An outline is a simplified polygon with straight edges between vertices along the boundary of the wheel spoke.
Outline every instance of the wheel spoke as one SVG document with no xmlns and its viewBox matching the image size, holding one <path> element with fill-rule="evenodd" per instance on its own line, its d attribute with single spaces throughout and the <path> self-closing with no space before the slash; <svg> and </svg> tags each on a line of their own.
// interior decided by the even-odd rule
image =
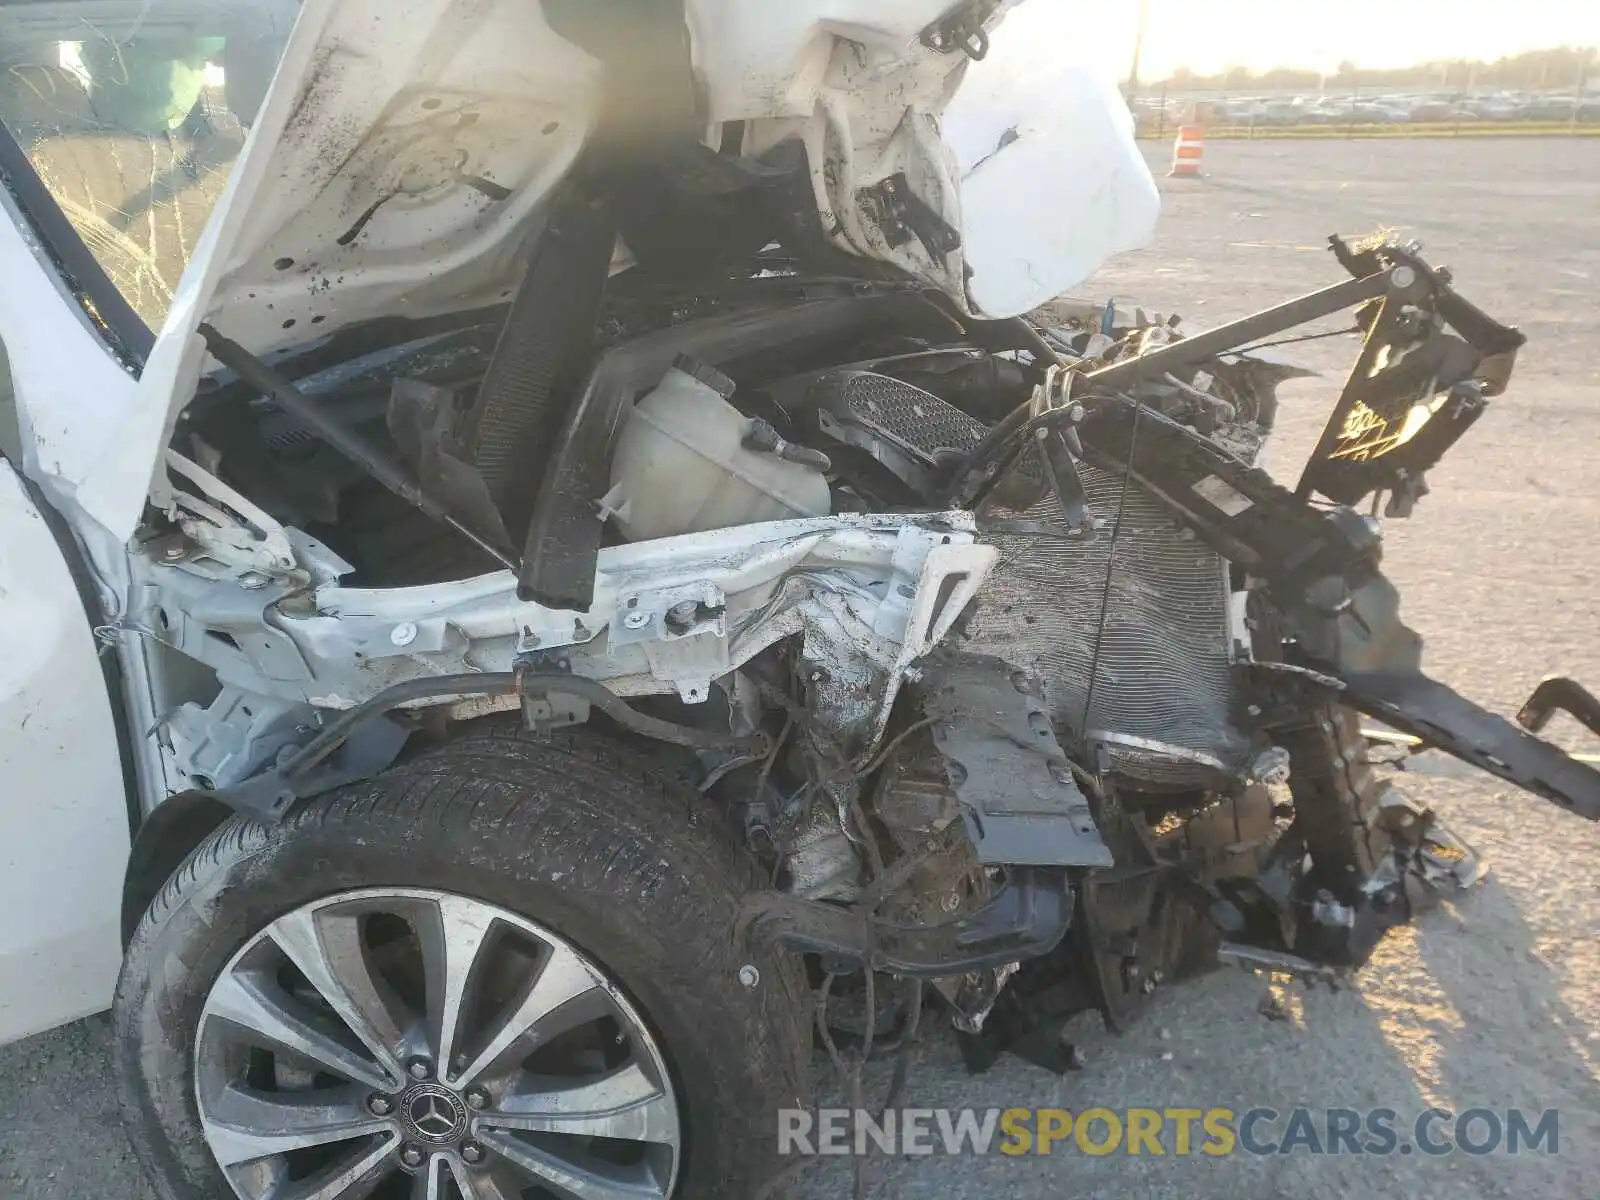
<svg viewBox="0 0 1600 1200">
<path fill-rule="evenodd" d="M 454 1178 L 463 1200 L 521 1200 L 523 1186 L 512 1179 L 512 1173 L 504 1168 L 497 1170 L 470 1170 L 463 1164 L 453 1159 L 448 1162 L 449 1171 Z"/>
<path fill-rule="evenodd" d="M 371 971 L 361 939 L 360 919 L 357 914 L 317 913 L 303 909 L 276 920 L 268 929 L 271 937 L 330 1006 L 397 1082 L 403 1079 L 399 1050 L 403 1034 Z"/>
<path fill-rule="evenodd" d="M 497 1163 L 486 1170 L 467 1170 L 466 1166 L 451 1163 L 450 1168 L 456 1175 L 456 1183 L 464 1200 L 521 1200 L 526 1183 L 522 1173 L 515 1171 L 504 1163 Z"/>
<path fill-rule="evenodd" d="M 436 1153 L 424 1171 L 418 1173 L 413 1181 L 410 1200 L 443 1200 L 449 1193 L 448 1184 L 453 1178 L 462 1200 L 520 1200 L 523 1190 L 520 1184 L 513 1184 L 490 1170 L 470 1171 L 463 1162 L 451 1156 Z"/>
<path fill-rule="evenodd" d="M 309 1178 L 292 1184 L 281 1192 L 274 1192 L 271 1200 L 362 1200 L 372 1194 L 397 1167 L 398 1140 L 390 1140 L 346 1161 L 336 1162 Z"/>
<path fill-rule="evenodd" d="M 427 907 L 418 928 L 426 980 L 427 1008 L 427 1032 L 441 1078 L 449 1079 L 460 1039 L 462 1015 L 468 1004 L 478 962 L 497 918 L 488 906 L 456 896 L 443 896 Z"/>
<path fill-rule="evenodd" d="M 554 945 L 547 960 L 520 1000 L 485 1046 L 454 1082 L 464 1087 L 489 1069 L 498 1065 L 513 1049 L 522 1054 L 530 1052 L 534 1045 L 547 1041 L 563 1031 L 558 1011 L 576 1003 L 576 1010 L 586 1015 L 592 1010 L 587 1002 L 608 997 L 593 974 L 578 956 L 563 946 Z"/>
<path fill-rule="evenodd" d="M 660 1200 L 666 1193 L 645 1164 L 618 1166 L 593 1160 L 582 1161 L 559 1157 L 508 1134 L 486 1131 L 480 1137 L 482 1143 L 521 1173 L 534 1179 L 563 1200 Z"/>
<path fill-rule="evenodd" d="M 374 1090 L 388 1090 L 394 1086 L 379 1064 L 360 1055 L 311 1022 L 309 1013 L 294 1011 L 301 1006 L 258 973 L 234 971 L 223 975 L 211 991 L 206 1007 L 206 1017 L 220 1019 L 252 1036 L 247 1039 L 265 1048 L 292 1052 L 336 1074 Z"/>
<path fill-rule="evenodd" d="M 496 1127 L 523 1131 L 595 1136 L 624 1140 L 675 1144 L 680 1136 L 675 1106 L 663 1090 L 636 1064 L 631 1063 L 602 1078 L 587 1082 L 548 1081 L 554 1086 L 538 1091 L 528 1089 L 507 1095 L 492 1114 L 486 1114 L 478 1120 L 479 1127 Z"/>
<path fill-rule="evenodd" d="M 381 1133 L 393 1134 L 393 1122 L 370 1114 L 361 1102 L 365 1090 L 356 1087 L 299 1092 L 265 1093 L 230 1084 L 214 1097 L 202 1097 L 200 1108 L 207 1140 L 222 1167 L 229 1167 L 258 1159 Z"/>
<path fill-rule="evenodd" d="M 417 1173 L 414 1178 L 411 1190 L 411 1200 L 444 1200 L 448 1190 L 446 1185 L 453 1169 L 444 1156 L 435 1154 L 430 1160 L 425 1169 Z M 462 1194 L 470 1199 L 472 1194 L 463 1189 Z"/>
</svg>

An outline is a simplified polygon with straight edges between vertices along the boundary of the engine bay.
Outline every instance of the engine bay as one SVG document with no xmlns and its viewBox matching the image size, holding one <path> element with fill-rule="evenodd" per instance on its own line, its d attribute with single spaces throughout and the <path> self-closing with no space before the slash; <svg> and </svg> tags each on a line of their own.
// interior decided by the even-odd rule
<svg viewBox="0 0 1600 1200">
<path fill-rule="evenodd" d="M 219 371 L 179 423 L 172 459 L 217 503 L 189 505 L 182 543 L 158 537 L 160 571 L 211 580 L 178 599 L 169 586 L 154 620 L 182 611 L 173 642 L 218 667 L 220 694 L 179 710 L 173 743 L 187 775 L 231 806 L 273 819 L 302 799 L 373 772 L 458 723 L 513 708 L 536 730 L 595 720 L 661 747 L 741 836 L 772 885 L 749 899 L 743 932 L 805 953 L 826 990 L 865 969 L 927 983 L 945 1002 L 974 1064 L 1010 1048 L 1055 1063 L 1057 1050 L 1027 1046 L 1046 1015 L 1093 1006 L 1113 1024 L 1131 1019 L 1156 981 L 1216 958 L 1317 974 L 1354 968 L 1429 894 L 1479 878 L 1477 855 L 1368 766 L 1366 716 L 1593 816 L 1599 775 L 1428 680 L 1381 564 L 1381 524 L 1350 503 L 1386 491 L 1390 516 L 1405 516 L 1426 491 L 1425 472 L 1504 386 L 1521 336 L 1476 312 L 1408 246 L 1331 241 L 1351 281 L 1194 336 L 1175 321 L 1096 304 L 1058 305 L 1056 323 L 975 320 L 921 285 L 812 275 L 766 257 L 740 276 L 684 293 L 627 273 L 577 296 L 534 269 L 511 305 L 427 322 L 385 321 L 266 362 L 203 326 Z M 1297 491 L 1258 468 L 1290 367 L 1250 347 L 1286 327 L 1355 305 L 1366 344 Z M 229 513 L 290 554 L 275 568 L 222 532 Z M 262 685 L 290 645 L 304 666 Z M 549 252 L 564 275 L 582 247 Z"/>
</svg>

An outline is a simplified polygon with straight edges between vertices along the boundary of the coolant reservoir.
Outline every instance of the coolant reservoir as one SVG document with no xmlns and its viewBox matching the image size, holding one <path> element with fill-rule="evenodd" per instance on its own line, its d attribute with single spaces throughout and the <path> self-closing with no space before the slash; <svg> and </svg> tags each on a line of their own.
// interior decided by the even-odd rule
<svg viewBox="0 0 1600 1200">
<path fill-rule="evenodd" d="M 638 541 L 779 519 L 829 515 L 832 502 L 827 481 L 818 468 L 743 446 L 753 423 L 727 402 L 735 389 L 731 380 L 712 368 L 681 355 L 656 387 L 638 402 L 621 433 L 612 462 L 611 487 L 606 502 L 621 532 L 630 540 Z"/>
</svg>

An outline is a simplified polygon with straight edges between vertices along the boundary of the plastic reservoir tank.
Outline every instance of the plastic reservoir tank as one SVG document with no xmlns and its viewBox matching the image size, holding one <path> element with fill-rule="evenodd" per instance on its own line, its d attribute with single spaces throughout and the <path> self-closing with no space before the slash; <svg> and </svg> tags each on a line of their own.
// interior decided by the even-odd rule
<svg viewBox="0 0 1600 1200">
<path fill-rule="evenodd" d="M 767 521 L 830 514 L 832 497 L 825 476 L 815 467 L 743 446 L 753 422 L 727 402 L 736 385 L 715 369 L 680 355 L 657 386 L 639 400 L 621 433 L 612 460 L 611 487 L 608 499 L 616 525 L 629 540 L 639 541 Z"/>
</svg>

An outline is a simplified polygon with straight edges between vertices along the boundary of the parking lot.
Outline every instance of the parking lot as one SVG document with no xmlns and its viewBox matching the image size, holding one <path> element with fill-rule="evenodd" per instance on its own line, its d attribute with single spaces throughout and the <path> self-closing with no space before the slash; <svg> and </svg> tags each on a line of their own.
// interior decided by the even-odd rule
<svg viewBox="0 0 1600 1200">
<path fill-rule="evenodd" d="M 1337 82 L 1318 90 L 1294 92 L 1281 89 L 1259 95 L 1231 95 L 1225 92 L 1169 93 L 1164 86 L 1136 97 L 1132 103 L 1144 134 L 1154 127 L 1169 127 L 1196 114 L 1209 124 L 1239 130 L 1365 128 L 1399 125 L 1449 127 L 1452 132 L 1519 127 L 1535 124 L 1589 126 L 1600 119 L 1600 95 L 1578 87 L 1562 90 L 1479 90 L 1470 92 L 1448 89 L 1348 88 Z"/>
<path fill-rule="evenodd" d="M 934 1034 L 908 1085 L 907 1105 L 1113 1107 L 1391 1107 L 1407 1117 L 1431 1106 L 1560 1109 L 1558 1155 L 1087 1157 L 1070 1148 L 1049 1157 L 873 1160 L 868 1175 L 883 1200 L 1064 1195 L 1221 1198 L 1592 1196 L 1600 1164 L 1600 829 L 1489 781 L 1425 780 L 1411 785 L 1487 856 L 1493 872 L 1485 884 L 1390 937 L 1353 990 L 1293 992 L 1287 1021 L 1268 1021 L 1258 1012 L 1263 980 L 1225 970 L 1163 990 L 1143 1026 L 1120 1039 L 1088 1025 L 1080 1037 L 1088 1065 L 1063 1079 L 1010 1060 L 980 1078 L 967 1078 L 950 1043 Z M 1081 290 L 1210 325 L 1337 280 L 1324 235 L 1388 227 L 1421 239 L 1431 260 L 1451 265 L 1465 294 L 1530 334 L 1512 387 L 1438 471 L 1414 521 L 1391 525 L 1387 567 L 1403 591 L 1407 621 L 1426 635 L 1428 668 L 1479 701 L 1512 712 L 1539 678 L 1557 670 L 1600 682 L 1600 182 L 1600 139 L 1221 142 L 1207 149 L 1205 179 L 1162 181 L 1167 206 L 1156 244 L 1109 267 Z M 0 1050 L 0 1197 L 28 1200 L 152 1200 L 125 1148 L 109 1073 L 107 1020 L 98 1018 Z M 1328 374 L 1286 388 L 1282 435 L 1272 461 L 1292 479 L 1356 348 L 1343 337 L 1290 348 L 1295 359 Z M 849 1195 L 849 1165 L 832 1159 L 796 1186 L 802 1200 Z M 1166 147 L 1147 148 L 1164 172 Z"/>
</svg>

